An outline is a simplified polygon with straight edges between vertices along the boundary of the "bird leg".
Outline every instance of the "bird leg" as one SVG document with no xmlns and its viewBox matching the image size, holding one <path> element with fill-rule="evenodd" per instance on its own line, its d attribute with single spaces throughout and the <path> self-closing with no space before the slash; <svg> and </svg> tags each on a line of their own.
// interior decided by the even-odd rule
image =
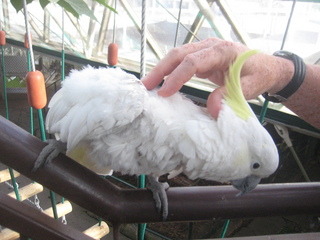
<svg viewBox="0 0 320 240">
<path fill-rule="evenodd" d="M 148 189 L 152 191 L 153 195 L 153 197 L 156 203 L 156 207 L 159 212 L 162 210 L 162 214 L 163 220 L 167 220 L 166 219 L 168 215 L 168 200 L 167 196 L 166 191 L 169 187 L 169 185 L 167 182 L 163 183 L 159 182 L 157 178 L 151 176 L 147 176 L 148 181 L 147 186 Z"/>
<path fill-rule="evenodd" d="M 49 163 L 56 157 L 61 153 L 65 154 L 67 149 L 66 143 L 53 139 L 48 139 L 50 140 L 45 141 L 49 144 L 43 148 L 36 160 L 33 167 L 32 172 L 34 172 L 38 170 L 41 166 L 45 166 Z"/>
</svg>

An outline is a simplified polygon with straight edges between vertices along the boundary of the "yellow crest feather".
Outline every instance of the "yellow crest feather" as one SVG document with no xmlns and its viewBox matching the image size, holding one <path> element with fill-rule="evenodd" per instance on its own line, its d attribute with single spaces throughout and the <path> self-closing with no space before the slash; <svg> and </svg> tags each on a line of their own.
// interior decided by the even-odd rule
<svg viewBox="0 0 320 240">
<path fill-rule="evenodd" d="M 248 58 L 259 52 L 256 50 L 251 50 L 245 52 L 238 56 L 234 63 L 229 67 L 229 75 L 226 76 L 226 89 L 227 93 L 225 97 L 227 104 L 233 109 L 237 116 L 245 120 L 247 120 L 249 116 L 252 116 L 252 112 L 243 95 L 241 86 L 240 81 L 240 73 L 243 65 Z"/>
</svg>

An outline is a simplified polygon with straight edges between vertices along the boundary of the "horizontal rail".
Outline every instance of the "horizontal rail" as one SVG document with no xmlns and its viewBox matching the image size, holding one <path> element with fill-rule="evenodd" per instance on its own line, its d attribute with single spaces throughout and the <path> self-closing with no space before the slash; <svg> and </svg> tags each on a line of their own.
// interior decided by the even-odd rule
<svg viewBox="0 0 320 240">
<path fill-rule="evenodd" d="M 82 207 L 113 223 L 130 223 L 157 222 L 162 221 L 161 213 L 157 212 L 151 192 L 144 189 L 121 189 L 102 177 L 97 175 L 64 155 L 60 154 L 53 162 L 33 173 L 31 172 L 35 159 L 46 144 L 4 118 L 0 116 L 0 161 L 24 175 L 38 182 Z M 167 192 L 169 207 L 168 221 L 185 221 L 208 220 L 215 218 L 243 218 L 308 214 L 320 214 L 320 183 L 294 183 L 292 184 L 270 184 L 260 185 L 252 192 L 240 197 L 236 197 L 237 192 L 232 186 L 169 188 Z"/>
<path fill-rule="evenodd" d="M 300 233 L 290 234 L 272 235 L 259 236 L 245 237 L 238 237 L 226 238 L 229 240 L 319 240 L 320 238 L 320 233 L 318 232 L 314 233 Z M 220 239 L 215 239 L 217 238 L 213 239 L 205 239 L 208 240 L 222 240 L 222 238 Z"/>
<path fill-rule="evenodd" d="M 76 230 L 71 227 L 60 222 L 44 214 L 40 211 L 35 208 L 17 200 L 0 192 L 0 224 L 35 240 L 40 240 L 44 239 L 51 240 L 92 240 L 92 238 Z"/>
</svg>

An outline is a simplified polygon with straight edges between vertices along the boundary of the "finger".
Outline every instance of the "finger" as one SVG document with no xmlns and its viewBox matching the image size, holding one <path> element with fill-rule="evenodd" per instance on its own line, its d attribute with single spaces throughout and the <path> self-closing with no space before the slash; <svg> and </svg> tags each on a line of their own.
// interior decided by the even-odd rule
<svg viewBox="0 0 320 240">
<path fill-rule="evenodd" d="M 164 74 L 158 71 L 154 69 L 149 72 L 146 76 L 141 79 L 142 83 L 143 83 L 147 90 L 151 90 L 155 88 L 160 84 L 163 79 Z"/>
<path fill-rule="evenodd" d="M 197 77 L 210 80 L 210 81 L 219 86 L 221 86 L 225 84 L 225 73 L 224 71 L 220 71 L 212 70 L 205 73 L 197 73 L 196 75 Z"/>
<path fill-rule="evenodd" d="M 164 78 L 164 77 L 168 75 L 183 61 L 184 57 L 191 53 L 197 52 L 198 51 L 209 47 L 217 43 L 222 41 L 216 38 L 210 38 L 203 41 L 195 43 L 183 45 L 183 46 L 175 48 L 169 51 L 169 53 L 161 60 L 159 62 L 142 80 L 143 84 L 145 85 L 148 90 L 150 90 L 158 86 Z"/>
<path fill-rule="evenodd" d="M 226 90 L 224 86 L 216 89 L 210 94 L 207 100 L 207 109 L 209 113 L 213 118 L 217 120 L 219 116 L 219 114 L 222 109 L 222 99 L 223 99 L 226 92 Z"/>
<path fill-rule="evenodd" d="M 210 71 L 218 71 L 223 72 L 227 70 L 231 62 L 236 58 L 237 54 L 237 50 L 232 45 L 223 43 L 225 44 L 216 44 L 208 48 L 203 49 L 194 53 L 188 54 L 183 60 L 172 72 L 166 79 L 164 84 L 159 90 L 158 94 L 165 97 L 170 96 L 176 92 L 188 81 L 196 74 L 204 73 Z"/>
</svg>

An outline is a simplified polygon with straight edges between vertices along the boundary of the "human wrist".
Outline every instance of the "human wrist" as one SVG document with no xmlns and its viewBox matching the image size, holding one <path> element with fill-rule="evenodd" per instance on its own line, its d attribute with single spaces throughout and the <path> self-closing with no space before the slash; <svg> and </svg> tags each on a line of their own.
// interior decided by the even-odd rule
<svg viewBox="0 0 320 240">
<path fill-rule="evenodd" d="M 270 88 L 266 91 L 272 94 L 274 94 L 282 90 L 291 80 L 294 74 L 294 66 L 293 62 L 287 59 L 271 56 L 273 58 L 274 62 L 273 66 L 274 68 L 272 80 L 271 82 L 272 84 Z"/>
<path fill-rule="evenodd" d="M 278 103 L 287 101 L 290 96 L 292 95 L 299 89 L 303 82 L 305 78 L 306 74 L 306 66 L 302 58 L 295 54 L 290 52 L 284 51 L 278 51 L 273 54 L 273 55 L 280 58 L 286 59 L 292 62 L 291 67 L 282 72 L 282 81 L 278 82 L 278 85 L 277 90 L 274 89 L 270 91 L 276 91 L 275 93 L 265 92 L 263 95 L 266 99 L 267 100 Z M 288 75 L 285 74 L 287 73 L 291 73 L 292 68 L 292 64 L 293 64 L 293 75 L 290 81 L 288 82 Z M 289 76 L 292 75 L 292 74 L 289 74 Z M 287 83 L 285 86 L 284 83 Z M 281 76 L 280 74 L 279 77 Z"/>
</svg>

